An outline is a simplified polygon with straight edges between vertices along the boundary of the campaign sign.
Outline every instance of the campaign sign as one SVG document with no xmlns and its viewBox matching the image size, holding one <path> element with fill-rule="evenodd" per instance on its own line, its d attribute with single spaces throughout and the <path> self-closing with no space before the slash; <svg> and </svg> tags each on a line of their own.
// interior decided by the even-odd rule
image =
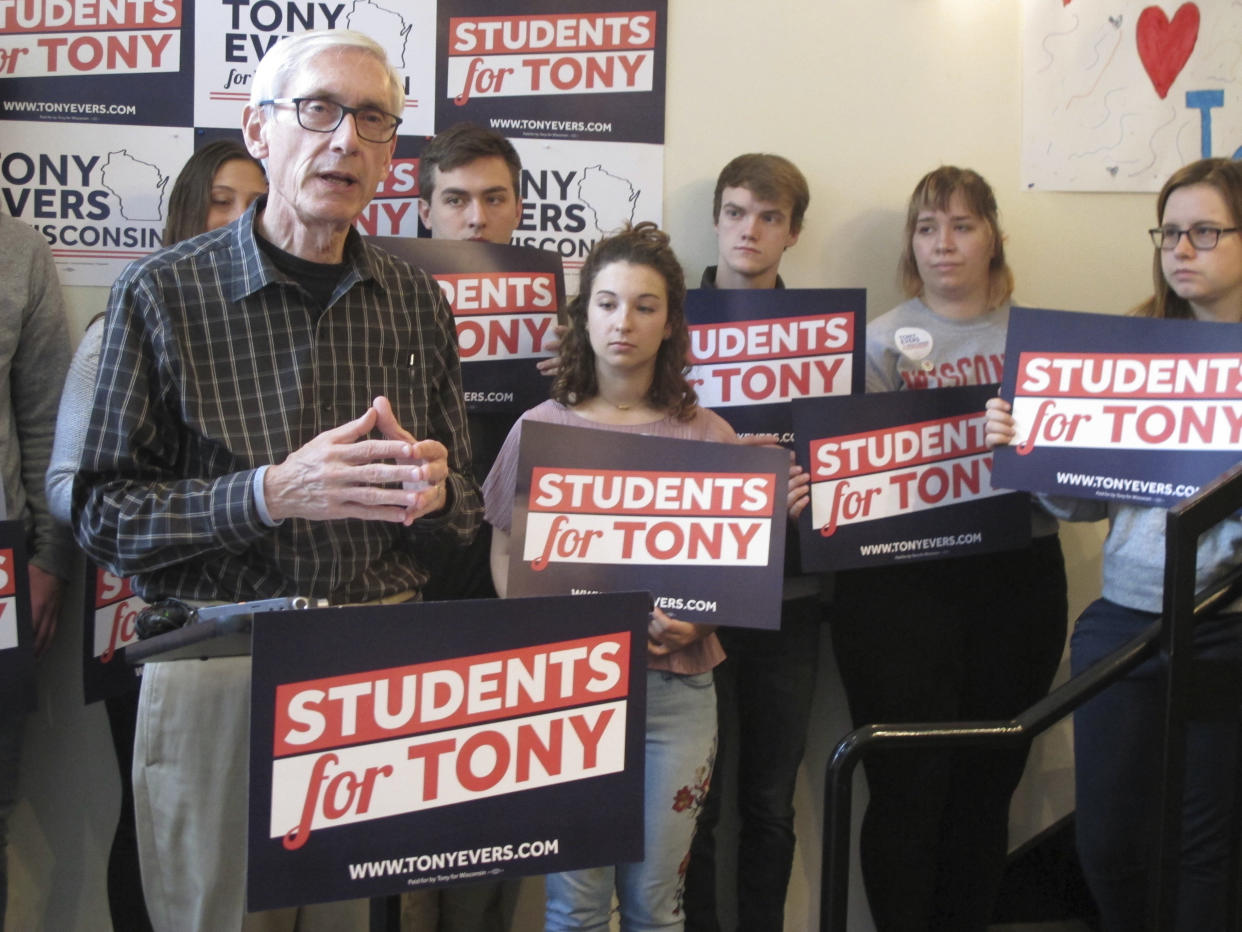
<svg viewBox="0 0 1242 932">
<path fill-rule="evenodd" d="M 312 0 L 286 0 L 280 3 L 231 0 L 195 0 L 194 13 L 197 34 L 193 89 L 194 125 L 202 127 L 229 127 L 238 125 L 242 108 L 248 101 L 256 66 L 278 42 L 303 31 L 322 29 L 347 29 L 360 32 L 379 42 L 404 86 L 406 97 L 399 133 L 403 135 L 430 135 L 434 132 L 435 4 L 376 2 L 316 2 Z"/>
<path fill-rule="evenodd" d="M 355 227 L 363 236 L 413 238 L 419 235 L 418 199 L 419 195 L 418 176 L 421 152 L 428 140 L 412 140 L 408 137 L 398 136 L 396 148 L 390 164 L 390 170 L 379 186 L 374 197 L 363 209 L 354 222 Z"/>
<path fill-rule="evenodd" d="M 648 595 L 629 592 L 578 598 L 413 603 L 263 614 L 254 620 L 247 907 L 258 910 L 640 860 L 642 829 Z"/>
<path fill-rule="evenodd" d="M 0 162 L 0 209 L 32 225 L 51 246 L 62 285 L 111 285 L 127 264 L 162 247 L 169 197 L 176 175 L 192 152 L 192 130 L 156 127 L 101 125 L 75 125 L 70 132 L 61 124 L 33 122 L 7 126 L 10 142 Z"/>
<path fill-rule="evenodd" d="M 773 433 L 786 445 L 794 443 L 794 426 L 788 402 L 795 398 L 813 398 L 862 393 L 865 373 L 865 291 L 861 289 L 781 289 L 737 290 L 693 289 L 687 293 L 686 314 L 690 325 L 692 370 L 688 376 L 702 404 L 723 416 L 739 434 Z"/>
<path fill-rule="evenodd" d="M 35 709 L 33 637 L 24 527 L 20 520 L 0 520 L 0 709 L 28 711 Z"/>
<path fill-rule="evenodd" d="M 522 420 L 508 581 L 509 596 L 566 594 L 643 588 L 653 593 L 655 605 L 680 620 L 744 627 L 778 628 L 784 551 L 788 454 L 785 450 L 656 437 L 549 424 Z"/>
<path fill-rule="evenodd" d="M 564 277 L 559 255 L 540 249 L 464 241 L 372 237 L 370 242 L 422 269 L 436 279 L 454 311 L 465 399 L 470 410 L 488 412 L 522 411 L 548 399 L 549 379 L 538 372 L 535 360 L 552 355 L 546 344 L 553 338 L 559 310 L 565 303 Z"/>
<path fill-rule="evenodd" d="M 116 0 L 112 2 L 59 2 L 0 2 L 0 95 L 5 101 L 0 118 L 36 121 L 177 126 L 192 126 L 190 107 L 193 30 L 185 0 Z M 10 141 L 19 135 L 12 130 L 7 135 Z"/>
<path fill-rule="evenodd" d="M 1242 327 L 1211 322 L 1088 314 L 1014 307 L 1011 314 L 1006 349 L 1007 368 L 1002 396 L 1012 400 L 1017 433 L 1011 446 L 997 449 L 995 482 L 1002 487 L 1166 508 L 1197 493 L 1198 489 L 1236 464 L 1242 456 Z"/>
<path fill-rule="evenodd" d="M 664 140 L 667 0 L 627 4 L 609 0 L 534 0 L 517 9 L 486 0 L 459 0 L 439 5 L 436 130 L 467 119 L 511 136 L 661 144 Z"/>
<path fill-rule="evenodd" d="M 799 522 L 804 571 L 834 570 L 1018 548 L 1030 540 L 1030 502 L 1027 494 L 997 491 L 991 482 L 992 453 L 985 443 L 983 410 L 988 398 L 996 396 L 996 384 L 917 391 L 903 391 L 838 398 L 794 400 L 794 425 L 799 437 L 799 460 L 806 464 L 811 476 L 811 502 Z"/>
<path fill-rule="evenodd" d="M 134 691 L 141 681 L 137 671 L 125 661 L 123 647 L 138 641 L 136 619 L 147 603 L 134 593 L 127 578 L 119 577 L 87 559 L 83 589 L 83 684 L 85 701 L 89 703 Z"/>
</svg>

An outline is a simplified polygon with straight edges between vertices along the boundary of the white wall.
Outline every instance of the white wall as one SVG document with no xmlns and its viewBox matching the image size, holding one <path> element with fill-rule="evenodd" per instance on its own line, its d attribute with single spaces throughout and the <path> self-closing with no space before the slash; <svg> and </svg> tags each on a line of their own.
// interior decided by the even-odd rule
<svg viewBox="0 0 1242 932">
<path fill-rule="evenodd" d="M 674 3 L 670 15 L 664 222 L 694 283 L 701 268 L 716 259 L 710 211 L 715 174 L 732 156 L 745 151 L 773 151 L 796 162 L 811 182 L 812 199 L 801 238 L 782 263 L 782 275 L 791 287 L 865 286 L 870 317 L 879 315 L 902 300 L 895 275 L 907 199 L 919 177 L 941 163 L 975 168 L 996 190 L 1020 304 L 1104 313 L 1122 313 L 1150 293 L 1151 248 L 1144 231 L 1154 223 L 1154 196 L 1069 194 L 1023 191 L 1020 183 L 1021 103 L 1021 4 L 1015 0 L 878 0 L 808 4 L 787 0 Z M 816 712 L 797 795 L 799 847 L 787 903 L 786 929 L 817 928 L 824 768 L 832 748 L 850 726 L 829 645 L 824 645 Z M 1021 837 L 1072 808 L 1072 767 L 1067 726 L 1037 742 L 1027 774 L 1039 774 L 1014 795 L 1013 832 Z M 1067 527 L 1062 533 L 1071 586 L 1071 620 L 1098 592 L 1100 527 Z M 871 932 L 854 858 L 850 932 Z M 853 809 L 856 822 L 866 791 L 858 775 Z"/>
<path fill-rule="evenodd" d="M 920 176 L 943 162 L 973 167 L 991 181 L 998 195 L 1020 303 L 1115 314 L 1139 302 L 1150 290 L 1150 249 L 1144 230 L 1153 224 L 1153 196 L 1039 193 L 1021 190 L 1019 167 L 1021 120 L 1021 4 L 1014 0 L 890 0 L 744 3 L 737 0 L 670 0 L 668 99 L 664 222 L 692 279 L 715 258 L 709 211 L 716 172 L 729 158 L 743 151 L 774 151 L 795 160 L 812 183 L 812 200 L 801 241 L 787 255 L 781 272 L 792 287 L 864 286 L 873 316 L 899 302 L 894 272 L 907 196 Z M 44 706 L 32 720 L 23 773 L 23 798 L 13 825 L 10 929 L 107 929 L 102 863 L 115 811 L 116 783 L 102 710 L 80 708 L 79 628 L 67 620 L 52 656 L 42 664 Z M 788 930 L 811 928 L 816 922 L 823 762 L 847 726 L 831 656 L 826 656 L 806 772 L 798 793 L 800 849 L 789 900 Z M 1098 529 L 1075 529 L 1065 536 L 1076 608 L 1094 595 L 1098 585 Z M 1069 774 L 1063 733 L 1048 742 L 1038 763 L 1063 797 Z M 106 289 L 67 288 L 77 333 L 106 300 Z M 1017 801 L 1022 822 L 1050 814 L 1043 796 L 1026 794 Z M 855 887 L 851 928 L 869 928 Z"/>
</svg>

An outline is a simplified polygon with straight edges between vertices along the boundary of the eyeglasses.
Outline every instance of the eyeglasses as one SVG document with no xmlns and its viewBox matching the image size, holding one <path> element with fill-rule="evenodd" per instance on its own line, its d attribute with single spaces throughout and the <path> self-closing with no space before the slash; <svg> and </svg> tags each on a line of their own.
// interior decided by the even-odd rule
<svg viewBox="0 0 1242 932">
<path fill-rule="evenodd" d="M 1187 236 L 1192 246 L 1199 250 L 1211 250 L 1217 246 L 1222 234 L 1238 232 L 1239 228 L 1223 228 L 1200 224 L 1187 229 L 1168 226 L 1150 229 L 1149 234 L 1156 248 L 1166 251 L 1175 250 L 1183 235 Z"/>
<path fill-rule="evenodd" d="M 337 129 L 347 114 L 353 115 L 358 136 L 365 141 L 380 143 L 389 142 L 394 136 L 403 119 L 374 107 L 349 107 L 328 99 L 298 97 L 261 100 L 259 106 L 291 104 L 295 106 L 299 125 L 306 130 L 323 133 L 331 133 Z"/>
</svg>

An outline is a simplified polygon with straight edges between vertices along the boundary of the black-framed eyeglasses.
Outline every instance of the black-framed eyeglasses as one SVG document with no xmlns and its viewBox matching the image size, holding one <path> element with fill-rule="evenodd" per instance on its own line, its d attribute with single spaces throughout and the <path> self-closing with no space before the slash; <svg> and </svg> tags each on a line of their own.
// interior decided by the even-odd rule
<svg viewBox="0 0 1242 932">
<path fill-rule="evenodd" d="M 358 137 L 369 142 L 383 143 L 391 140 L 402 122 L 401 118 L 374 107 L 350 107 L 328 99 L 299 97 L 261 100 L 258 105 L 294 105 L 300 127 L 313 132 L 330 133 L 337 129 L 347 114 L 353 116 Z"/>
<path fill-rule="evenodd" d="M 1169 226 L 1150 229 L 1149 233 L 1156 248 L 1166 251 L 1175 250 L 1183 235 L 1187 236 L 1192 246 L 1198 250 L 1210 250 L 1215 248 L 1222 234 L 1238 232 L 1239 228 L 1224 228 L 1203 224 L 1199 224 L 1186 229 Z"/>
</svg>

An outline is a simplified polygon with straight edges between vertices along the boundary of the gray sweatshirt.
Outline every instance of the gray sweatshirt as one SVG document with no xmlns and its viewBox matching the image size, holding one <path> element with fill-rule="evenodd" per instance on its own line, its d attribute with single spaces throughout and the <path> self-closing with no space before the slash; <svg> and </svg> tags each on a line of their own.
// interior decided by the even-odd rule
<svg viewBox="0 0 1242 932">
<path fill-rule="evenodd" d="M 58 404 L 70 356 L 70 346 L 62 296 L 51 250 L 40 234 L 25 222 L 0 214 L 0 387 L 0 470 L 8 518 L 20 518 L 26 526 L 31 549 L 29 560 L 41 569 L 65 579 L 72 572 L 74 549 L 69 530 L 55 521 L 48 509 L 43 485 L 52 447 Z"/>
<path fill-rule="evenodd" d="M 1159 613 L 1163 607 L 1166 511 L 1159 508 L 1056 496 L 1039 496 L 1040 500 L 1052 513 L 1065 520 L 1086 521 L 1109 519 L 1109 530 L 1103 546 L 1102 595 L 1110 601 L 1132 609 Z M 1201 590 L 1223 577 L 1242 560 L 1242 516 L 1234 515 L 1201 537 L 1198 549 L 1196 588 Z"/>
<path fill-rule="evenodd" d="M 918 389 L 978 385 L 1002 381 L 1010 305 L 1005 304 L 978 317 L 963 321 L 941 317 L 916 296 L 868 323 L 866 346 L 867 365 L 866 388 L 868 393 Z M 1057 521 L 1033 501 L 1031 512 L 1032 535 L 1039 538 L 1057 533 Z"/>
</svg>

